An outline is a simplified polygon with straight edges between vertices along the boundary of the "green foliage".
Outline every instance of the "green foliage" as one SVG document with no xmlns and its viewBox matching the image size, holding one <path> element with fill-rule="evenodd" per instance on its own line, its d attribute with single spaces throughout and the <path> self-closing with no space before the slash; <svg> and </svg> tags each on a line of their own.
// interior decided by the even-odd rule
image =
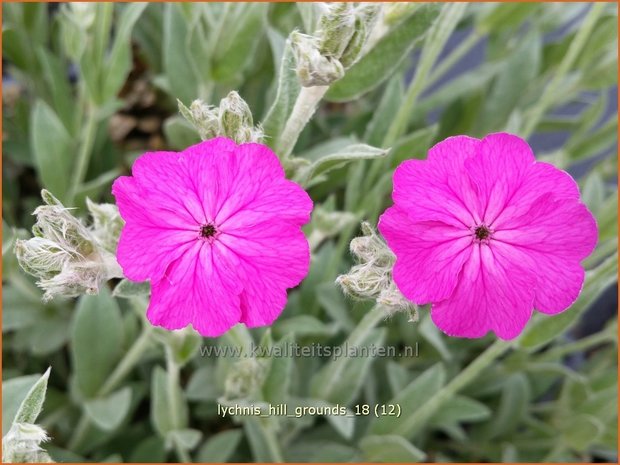
<svg viewBox="0 0 620 465">
<path fill-rule="evenodd" d="M 617 6 L 613 4 L 507 3 L 430 4 L 389 5 L 388 21 L 379 20 L 359 58 L 316 104 L 297 138 L 282 140 L 302 94 L 289 35 L 295 29 L 311 35 L 320 23 L 321 9 L 310 3 L 118 3 L 67 4 L 11 3 L 3 5 L 3 207 L 3 435 L 16 420 L 41 423 L 52 437 L 46 448 L 56 461 L 219 462 L 225 461 L 528 462 L 617 461 L 617 319 L 583 338 L 579 334 L 599 297 L 617 282 L 617 117 L 611 90 L 617 86 Z M 41 188 L 49 190 L 79 217 L 87 218 L 86 199 L 113 204 L 110 185 L 117 176 L 128 173 L 137 155 L 150 150 L 181 150 L 201 139 L 178 112 L 177 99 L 188 107 L 195 98 L 213 106 L 235 90 L 248 105 L 269 147 L 290 146 L 291 155 L 283 160 L 288 176 L 307 188 L 315 204 L 312 222 L 305 229 L 313 254 L 309 275 L 298 288 L 289 291 L 287 307 L 270 329 L 237 326 L 219 339 L 202 339 L 191 329 L 172 333 L 150 326 L 145 316 L 151 284 L 120 280 L 107 283 L 100 294 L 41 302 L 41 290 L 19 269 L 14 254 L 15 239 L 28 237 Z M 333 281 L 353 265 L 349 245 L 360 221 L 374 222 L 390 202 L 392 172 L 404 159 L 425 159 L 429 147 L 447 136 L 509 130 L 535 142 L 559 140 L 536 151 L 538 158 L 573 173 L 600 229 L 597 249 L 584 262 L 586 276 L 582 293 L 572 307 L 557 316 L 535 314 L 521 337 L 509 343 L 448 338 L 431 322 L 426 306 L 419 309 L 420 322 L 410 322 L 404 313 L 386 317 L 368 304 L 344 297 Z M 374 346 L 419 349 L 415 356 L 339 357 L 270 356 L 252 352 L 253 347 L 283 351 L 292 346 L 309 349 L 318 344 L 333 348 Z M 217 405 L 267 406 L 286 403 L 289 416 L 222 416 Z M 317 409 L 317 414 L 295 415 L 298 409 Z M 389 405 L 398 406 L 400 415 L 388 415 Z M 374 406 L 385 406 L 385 414 L 374 416 Z M 238 354 L 208 351 L 235 348 Z M 341 407 L 346 416 L 327 412 Z"/>
</svg>

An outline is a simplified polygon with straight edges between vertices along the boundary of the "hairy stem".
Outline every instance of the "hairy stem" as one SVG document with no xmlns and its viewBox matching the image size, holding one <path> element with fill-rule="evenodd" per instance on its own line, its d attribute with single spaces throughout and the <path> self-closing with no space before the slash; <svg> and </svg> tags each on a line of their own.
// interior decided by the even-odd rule
<svg viewBox="0 0 620 465">
<path fill-rule="evenodd" d="M 417 410 L 402 424 L 400 430 L 395 433 L 410 436 L 412 431 L 416 431 L 428 421 L 435 412 L 451 398 L 462 389 L 477 378 L 482 372 L 511 347 L 511 343 L 501 340 L 497 340 L 483 352 L 470 364 Z"/>
<path fill-rule="evenodd" d="M 296 101 L 292 111 L 281 134 L 276 148 L 276 152 L 281 159 L 285 159 L 289 157 L 301 133 L 315 112 L 319 103 L 327 91 L 330 86 L 316 86 L 314 87 L 302 87 Z"/>
<path fill-rule="evenodd" d="M 84 128 L 84 137 L 82 141 L 76 162 L 75 168 L 71 182 L 69 200 L 68 204 L 71 205 L 75 199 L 76 194 L 79 190 L 85 178 L 93 147 L 96 133 L 98 117 L 96 109 L 89 104 L 87 111 L 86 122 Z"/>
</svg>

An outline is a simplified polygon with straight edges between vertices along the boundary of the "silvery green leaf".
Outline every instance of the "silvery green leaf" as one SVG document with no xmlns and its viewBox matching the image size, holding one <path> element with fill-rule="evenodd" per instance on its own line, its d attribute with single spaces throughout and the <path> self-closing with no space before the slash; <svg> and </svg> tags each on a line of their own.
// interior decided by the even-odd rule
<svg viewBox="0 0 620 465">
<path fill-rule="evenodd" d="M 369 374 L 374 357 L 352 356 L 344 352 L 340 358 L 334 359 L 324 366 L 320 372 L 316 374 L 311 386 L 311 393 L 314 397 L 334 403 L 347 405 L 355 399 Z M 378 347 L 383 344 L 386 334 L 385 329 L 379 328 L 368 332 L 357 347 L 361 348 L 365 347 L 369 348 Z M 348 351 L 351 346 L 346 346 Z M 338 370 L 333 369 L 338 365 Z"/>
<path fill-rule="evenodd" d="M 284 48 L 281 65 L 278 74 L 278 84 L 275 99 L 267 114 L 263 120 L 262 124 L 268 145 L 273 148 L 277 146 L 279 141 L 278 138 L 282 133 L 288 119 L 291 114 L 301 87 L 295 71 L 296 67 L 296 61 L 290 39 L 287 39 Z"/>
<path fill-rule="evenodd" d="M 84 405 L 86 414 L 100 429 L 107 431 L 112 431 L 119 427 L 128 413 L 131 403 L 131 388 L 125 387 L 105 397 L 97 398 L 86 401 Z"/>
<path fill-rule="evenodd" d="M 373 113 L 373 116 L 366 128 L 364 139 L 368 144 L 376 146 L 380 145 L 391 124 L 393 119 L 397 112 L 399 107 L 402 102 L 404 95 L 403 81 L 402 76 L 397 75 L 388 81 L 380 101 L 376 109 Z"/>
<path fill-rule="evenodd" d="M 298 338 L 308 336 L 332 336 L 339 330 L 335 324 L 325 323 L 310 315 L 299 315 L 277 321 L 273 327 L 274 335 L 283 336 L 289 334 L 293 334 Z"/>
<path fill-rule="evenodd" d="M 67 195 L 72 165 L 74 160 L 73 153 L 73 142 L 68 132 L 52 108 L 42 101 L 37 101 L 32 110 L 30 123 L 31 129 L 31 146 L 43 186 L 53 193 L 62 200 Z"/>
<path fill-rule="evenodd" d="M 15 415 L 14 423 L 25 423 L 34 424 L 38 416 L 42 409 L 46 394 L 48 381 L 51 369 L 51 366 L 37 381 L 30 389 L 21 403 Z"/>
<path fill-rule="evenodd" d="M 179 444 L 184 448 L 190 450 L 194 449 L 198 444 L 202 438 L 202 434 L 199 430 L 192 429 L 186 428 L 188 429 L 182 429 L 170 431 L 168 434 L 168 438 L 173 441 Z"/>
<path fill-rule="evenodd" d="M 331 85 L 325 99 L 331 101 L 348 101 L 353 100 L 370 91 L 381 84 L 385 79 L 389 78 L 405 58 L 410 55 L 413 48 L 424 36 L 440 12 L 440 5 L 430 3 L 422 5 L 408 18 L 391 29 L 364 55 L 350 68 L 346 72 L 344 77 Z"/>
<path fill-rule="evenodd" d="M 94 397 L 105 381 L 119 358 L 123 340 L 123 325 L 120 310 L 116 302 L 112 297 L 106 287 L 103 287 L 97 296 L 83 296 L 79 299 L 74 318 L 73 327 L 71 331 L 71 352 L 77 385 L 84 396 L 88 398 Z"/>
<path fill-rule="evenodd" d="M 426 458 L 426 454 L 414 446 L 405 439 L 400 436 L 394 435 L 371 435 L 363 437 L 359 444 L 361 449 L 364 454 L 364 459 L 370 462 L 419 463 Z"/>
<path fill-rule="evenodd" d="M 207 438 L 205 442 L 200 448 L 197 453 L 196 460 L 201 463 L 220 463 L 227 462 L 234 453 L 238 446 L 243 436 L 241 429 L 233 429 L 218 433 Z"/>
<path fill-rule="evenodd" d="M 115 38 L 111 49 L 106 61 L 106 67 L 103 85 L 103 101 L 107 101 L 114 98 L 124 83 L 132 65 L 131 54 L 131 33 L 135 24 L 148 4 L 147 2 L 142 2 L 128 4 L 122 9 L 117 20 Z"/>
<path fill-rule="evenodd" d="M 2 382 L 2 436 L 6 434 L 11 426 L 16 415 L 25 397 L 31 389 L 40 378 L 40 375 L 27 375 L 13 378 Z"/>
<path fill-rule="evenodd" d="M 166 139 L 172 148 L 178 150 L 182 150 L 201 141 L 200 138 L 195 128 L 190 125 L 186 120 L 179 116 L 172 116 L 164 121 L 163 129 Z"/>
<path fill-rule="evenodd" d="M 386 156 L 389 150 L 387 150 L 370 146 L 366 144 L 355 144 L 343 148 L 334 153 L 326 155 L 316 160 L 309 166 L 301 171 L 299 178 L 307 182 L 320 175 L 342 166 L 349 162 L 370 159 L 374 159 Z"/>
<path fill-rule="evenodd" d="M 456 395 L 445 403 L 433 416 L 430 423 L 434 425 L 450 425 L 457 424 L 461 422 L 478 422 L 486 419 L 490 417 L 492 412 L 488 406 L 472 398 L 459 395 Z"/>
<path fill-rule="evenodd" d="M 284 357 L 272 357 L 268 375 L 263 384 L 262 390 L 265 400 L 273 404 L 284 402 L 288 398 L 291 381 L 293 376 L 294 362 L 294 358 L 289 356 Z M 287 345 L 291 345 L 295 342 L 294 334 L 287 334 L 275 345 L 285 351 Z"/>
<path fill-rule="evenodd" d="M 229 28 L 214 49 L 212 76 L 216 81 L 228 82 L 237 77 L 247 68 L 262 37 L 268 6 L 264 3 L 248 3 L 237 9 Z M 235 8 L 242 5 L 234 5 Z"/>
<path fill-rule="evenodd" d="M 392 416 L 388 416 L 373 420 L 369 428 L 369 433 L 378 435 L 397 434 L 404 437 L 408 437 L 415 429 L 422 427 L 422 425 L 416 424 L 412 424 L 409 420 L 417 409 L 422 406 L 444 385 L 446 378 L 446 373 L 442 364 L 436 364 L 429 368 L 418 376 L 403 390 L 386 404 L 397 404 L 400 406 L 402 413 L 400 417 Z"/>
<path fill-rule="evenodd" d="M 222 393 L 218 391 L 215 376 L 215 367 L 210 365 L 206 366 L 202 366 L 194 371 L 188 382 L 186 390 L 186 395 L 189 400 L 204 401 L 217 399 Z"/>
<path fill-rule="evenodd" d="M 603 434 L 605 427 L 603 423 L 598 419 L 590 415 L 583 414 L 573 417 L 570 421 L 564 422 L 560 427 L 563 441 L 565 445 L 574 450 L 581 452 L 587 450 L 592 444 L 596 443 L 597 439 Z"/>
<path fill-rule="evenodd" d="M 169 432 L 181 428 L 187 424 L 188 414 L 187 405 L 183 400 L 183 396 L 179 386 L 175 385 L 170 389 L 167 372 L 159 366 L 156 366 L 152 373 L 151 384 L 151 407 L 150 412 L 151 418 L 151 422 L 155 430 L 162 438 L 166 438 Z M 171 409 L 174 409 L 174 417 Z"/>
</svg>

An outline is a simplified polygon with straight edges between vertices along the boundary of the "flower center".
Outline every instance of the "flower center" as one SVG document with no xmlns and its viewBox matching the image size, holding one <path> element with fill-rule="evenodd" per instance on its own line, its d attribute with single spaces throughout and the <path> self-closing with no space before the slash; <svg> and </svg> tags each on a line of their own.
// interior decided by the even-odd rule
<svg viewBox="0 0 620 465">
<path fill-rule="evenodd" d="M 213 237 L 217 232 L 217 230 L 213 224 L 206 224 L 201 226 L 200 232 L 200 236 L 207 239 Z"/>
<path fill-rule="evenodd" d="M 491 232 L 488 228 L 488 227 L 484 225 L 477 226 L 474 232 L 476 239 L 477 239 L 481 241 L 489 238 L 491 234 Z"/>
</svg>

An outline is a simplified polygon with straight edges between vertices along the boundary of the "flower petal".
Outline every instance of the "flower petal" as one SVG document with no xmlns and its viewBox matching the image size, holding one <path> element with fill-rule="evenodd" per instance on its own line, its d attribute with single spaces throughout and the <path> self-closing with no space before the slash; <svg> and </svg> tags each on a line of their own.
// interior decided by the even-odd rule
<svg viewBox="0 0 620 465">
<path fill-rule="evenodd" d="M 477 222 L 477 189 L 463 170 L 465 161 L 476 154 L 480 143 L 478 139 L 462 136 L 449 138 L 430 149 L 428 160 L 409 160 L 402 163 L 395 171 L 393 198 L 395 204 L 406 210 L 413 221 L 437 220 L 456 226 L 471 226 Z"/>
<path fill-rule="evenodd" d="M 468 260 L 472 249 L 472 238 L 470 232 L 438 221 L 413 222 L 399 205 L 387 209 L 380 219 L 378 228 L 397 257 L 393 272 L 394 281 L 403 295 L 417 304 L 421 304 L 444 299 L 451 295 L 456 285 L 463 264 Z"/>
<path fill-rule="evenodd" d="M 549 195 L 544 195 L 535 201 L 533 206 L 522 216 L 511 219 L 505 218 L 503 229 L 495 232 L 493 241 L 510 250 L 516 260 L 537 271 L 538 283 L 535 304 L 536 309 L 544 313 L 552 314 L 561 312 L 570 306 L 578 296 L 583 285 L 584 271 L 579 263 L 595 249 L 598 234 L 596 223 L 592 215 L 584 205 L 574 200 L 558 200 Z"/>
<path fill-rule="evenodd" d="M 193 225 L 190 217 L 185 210 L 178 209 L 174 213 L 158 203 L 151 203 L 134 178 L 126 177 L 121 177 L 114 182 L 113 191 L 122 216 L 127 221 L 120 234 L 117 252 L 117 259 L 126 277 L 135 281 L 143 281 L 150 279 L 157 281 L 162 277 L 168 265 L 185 251 L 198 236 L 198 227 Z"/>
<path fill-rule="evenodd" d="M 501 229 L 504 223 L 511 219 L 525 214 L 539 197 L 546 194 L 551 195 L 558 200 L 562 199 L 579 201 L 579 191 L 578 186 L 574 179 L 567 173 L 550 164 L 542 162 L 537 162 L 530 166 L 525 177 L 520 185 L 514 192 L 504 208 L 495 219 L 489 219 L 489 224 L 495 229 Z"/>
<path fill-rule="evenodd" d="M 236 230 L 227 230 L 218 239 L 218 243 L 229 249 L 239 260 L 237 272 L 243 274 L 243 291 L 241 295 L 241 321 L 251 327 L 271 324 L 281 313 L 286 303 L 287 295 L 286 289 L 297 286 L 306 275 L 309 267 L 310 255 L 308 243 L 302 231 L 297 226 L 282 222 L 268 220 L 261 223 L 255 223 Z"/>
<path fill-rule="evenodd" d="M 193 246 L 170 265 L 165 276 L 158 282 L 152 285 L 152 292 L 147 314 L 149 321 L 153 324 L 170 330 L 183 328 L 191 323 L 202 336 L 217 337 L 239 322 L 241 314 L 239 294 L 240 284 L 235 273 L 227 259 L 218 252 L 217 248 L 205 242 L 195 242 Z"/>
<path fill-rule="evenodd" d="M 496 250 L 486 245 L 476 245 L 473 249 L 469 260 L 464 264 L 458 284 L 453 294 L 445 300 L 433 304 L 431 311 L 431 318 L 440 329 L 450 336 L 473 338 L 482 337 L 489 331 L 493 331 L 502 339 L 509 340 L 519 335 L 531 316 L 535 291 L 536 280 L 533 272 L 527 268 L 512 262 L 509 257 L 504 256 L 501 250 Z"/>
<path fill-rule="evenodd" d="M 465 161 L 465 166 L 473 181 L 479 188 L 479 200 L 482 206 L 482 212 L 481 217 L 483 222 L 488 225 L 501 213 L 523 182 L 535 162 L 534 154 L 526 141 L 516 136 L 505 133 L 487 135 L 482 141 L 477 155 Z"/>
</svg>

